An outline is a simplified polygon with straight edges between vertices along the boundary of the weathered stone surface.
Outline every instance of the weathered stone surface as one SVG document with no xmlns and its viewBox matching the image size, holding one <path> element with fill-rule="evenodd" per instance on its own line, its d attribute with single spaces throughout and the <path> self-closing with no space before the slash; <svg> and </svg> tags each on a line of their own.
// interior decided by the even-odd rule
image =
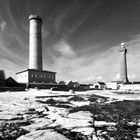
<svg viewBox="0 0 140 140">
<path fill-rule="evenodd" d="M 74 131 L 75 132 L 79 132 L 85 135 L 90 135 L 94 132 L 94 128 L 90 127 L 83 127 L 79 128 L 76 128 L 72 129 L 72 133 Z"/>
<path fill-rule="evenodd" d="M 46 116 L 52 120 L 56 120 L 61 117 L 58 113 L 54 112 L 56 113 L 52 112 L 49 112 L 48 116 Z"/>
<path fill-rule="evenodd" d="M 77 119 L 73 118 L 69 118 L 59 117 L 56 121 L 55 123 L 60 125 L 64 128 L 73 128 L 80 127 L 89 126 L 90 125 L 89 120 Z"/>
<path fill-rule="evenodd" d="M 64 134 L 68 135 L 65 133 L 70 132 L 67 134 L 71 135 L 74 133 L 77 134 L 83 133 L 82 134 L 89 138 L 93 135 L 94 140 L 98 139 L 94 133 L 94 129 L 89 122 L 93 121 L 92 115 L 90 112 L 86 111 L 80 111 L 73 113 L 69 113 L 69 109 L 67 108 L 62 108 L 51 106 L 47 104 L 36 102 L 37 98 L 35 100 L 35 96 L 42 97 L 44 96 L 44 98 L 38 98 L 45 101 L 51 97 L 49 96 L 53 96 L 51 98 L 59 102 L 60 101 L 66 101 L 70 102 L 68 95 L 67 97 L 63 97 L 59 96 L 62 94 L 65 95 L 65 93 L 58 94 L 57 92 L 52 94 L 49 94 L 45 91 L 28 91 L 30 92 L 20 93 L 1 93 L 0 96 L 0 110 L 2 110 L 0 113 L 0 118 L 2 119 L 0 123 L 6 121 L 9 123 L 13 122 L 19 124 L 19 128 L 23 128 L 30 131 L 31 132 L 21 137 L 20 136 L 20 140 L 31 140 L 35 139 L 40 140 L 44 139 L 48 140 L 51 136 L 51 140 L 59 139 L 58 138 L 58 133 L 59 131 L 56 132 L 56 126 L 59 126 L 62 131 L 61 132 L 64 130 Z M 139 95 L 134 94 L 133 96 L 131 95 L 119 95 L 113 94 L 109 91 L 98 91 L 100 92 L 95 91 L 98 93 L 94 93 L 98 95 L 102 94 L 104 96 L 111 96 L 112 98 L 111 102 L 115 97 L 119 100 L 127 99 L 132 100 L 136 99 L 136 97 L 139 101 L 140 99 Z M 110 123 L 103 121 L 95 121 L 95 126 L 100 127 L 104 127 L 105 126 L 106 130 L 102 133 L 99 127 L 98 133 L 99 137 L 102 134 L 107 135 L 105 134 L 109 131 L 114 131 L 115 129 L 115 123 Z M 76 106 L 87 105 L 84 103 L 88 103 L 88 102 L 87 98 L 83 101 L 79 101 L 74 104 L 75 102 L 70 105 L 74 107 Z M 53 133 L 47 130 L 48 128 L 49 130 L 51 126 L 55 131 L 55 132 L 53 130 Z M 140 135 L 140 131 L 138 128 L 137 133 L 139 137 Z M 33 112 L 30 114 L 25 114 L 28 112 Z M 84 96 L 84 98 L 87 97 L 88 99 L 88 96 Z M 24 120 L 21 120 L 23 116 Z M 14 130 L 12 134 L 16 132 Z M 81 95 L 81 91 L 79 94 Z M 133 125 L 133 121 L 131 124 Z M 140 126 L 140 122 L 138 125 Z M 30 122 L 31 120 L 31 123 L 27 123 Z M 93 93 L 88 93 L 91 94 Z M 48 109 L 45 108 L 47 107 Z M 33 109 L 30 108 L 35 108 Z"/>
<path fill-rule="evenodd" d="M 40 118 L 35 118 L 31 120 L 35 122 L 34 123 L 30 125 L 22 127 L 24 129 L 28 131 L 34 131 L 32 130 L 43 129 L 45 127 L 46 127 L 50 124 L 52 124 L 52 121 L 50 119 Z"/>
<path fill-rule="evenodd" d="M 34 131 L 25 135 L 22 136 L 17 139 L 18 140 L 69 140 L 69 139 L 62 135 L 58 133 L 53 131 L 54 130 L 37 130 L 39 131 Z"/>
<path fill-rule="evenodd" d="M 88 120 L 92 120 L 91 116 L 92 118 L 92 114 L 88 111 L 79 111 L 77 112 L 68 114 L 69 119 L 70 118 L 74 118 Z"/>
</svg>

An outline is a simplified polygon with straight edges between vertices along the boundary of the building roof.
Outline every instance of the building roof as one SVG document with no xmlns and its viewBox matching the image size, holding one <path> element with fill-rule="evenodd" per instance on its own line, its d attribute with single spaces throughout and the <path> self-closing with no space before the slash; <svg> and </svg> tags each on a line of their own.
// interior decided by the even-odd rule
<svg viewBox="0 0 140 140">
<path fill-rule="evenodd" d="M 11 77 L 10 77 L 6 79 L 6 85 L 9 87 L 18 86 L 18 83 Z"/>
<path fill-rule="evenodd" d="M 105 85 L 105 83 L 103 82 L 95 82 L 95 84 L 98 83 L 101 85 Z"/>
<path fill-rule="evenodd" d="M 121 84 L 125 82 L 121 81 L 113 81 L 110 83 L 114 83 Z"/>
<path fill-rule="evenodd" d="M 36 71 L 41 72 L 54 73 L 55 75 L 56 72 L 49 71 L 43 70 L 30 69 L 28 69 L 15 73 L 18 74 L 28 71 Z"/>
<path fill-rule="evenodd" d="M 10 77 L 6 79 L 6 82 L 13 83 L 18 83 L 11 77 Z"/>
</svg>

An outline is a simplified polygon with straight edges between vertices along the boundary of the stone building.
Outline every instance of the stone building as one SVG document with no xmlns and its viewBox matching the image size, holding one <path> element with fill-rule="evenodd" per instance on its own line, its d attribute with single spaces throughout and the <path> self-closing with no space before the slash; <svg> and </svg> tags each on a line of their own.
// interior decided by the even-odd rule
<svg viewBox="0 0 140 140">
<path fill-rule="evenodd" d="M 20 83 L 55 83 L 55 73 L 50 71 L 43 71 L 32 69 L 29 69 L 16 73 L 17 75 L 17 82 Z"/>
<path fill-rule="evenodd" d="M 104 83 L 106 84 L 106 89 L 111 90 L 116 90 L 120 88 L 121 85 L 122 87 L 123 81 L 111 81 L 113 82 L 108 82 Z"/>
</svg>

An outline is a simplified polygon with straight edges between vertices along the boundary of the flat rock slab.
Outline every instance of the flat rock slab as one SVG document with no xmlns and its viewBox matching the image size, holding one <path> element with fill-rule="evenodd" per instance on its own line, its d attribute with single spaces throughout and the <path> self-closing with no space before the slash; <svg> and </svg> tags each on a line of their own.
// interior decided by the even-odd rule
<svg viewBox="0 0 140 140">
<path fill-rule="evenodd" d="M 87 120 L 91 121 L 92 120 L 91 116 L 92 118 L 92 114 L 88 111 L 79 111 L 75 113 L 72 113 L 68 114 L 68 117 L 71 118 L 79 119 L 83 120 Z"/>
<path fill-rule="evenodd" d="M 94 128 L 90 127 L 80 127 L 82 128 L 78 128 L 72 129 L 72 132 L 79 132 L 85 135 L 89 135 L 93 134 L 94 130 Z"/>
<path fill-rule="evenodd" d="M 69 139 L 62 135 L 58 133 L 53 131 L 54 130 L 37 130 L 39 131 L 34 131 L 25 135 L 22 136 L 17 139 L 18 140 L 69 140 Z"/>
<path fill-rule="evenodd" d="M 68 128 L 68 129 L 80 127 L 86 127 L 92 125 L 88 122 L 92 121 L 92 116 L 91 118 L 92 114 L 90 112 L 86 111 L 79 111 L 75 113 L 68 114 L 67 117 L 63 117 L 56 113 L 50 113 L 48 117 L 52 119 L 53 120 L 55 120 L 54 124 L 50 125 L 50 127 L 60 125 L 64 128 Z"/>
<path fill-rule="evenodd" d="M 89 120 L 83 120 L 85 119 L 80 120 L 82 119 L 79 119 L 75 118 L 77 119 L 73 118 L 68 118 L 60 117 L 56 120 L 55 124 L 61 125 L 63 128 L 69 128 L 67 129 L 71 128 L 84 127 L 90 126 L 91 124 L 90 125 Z"/>
</svg>

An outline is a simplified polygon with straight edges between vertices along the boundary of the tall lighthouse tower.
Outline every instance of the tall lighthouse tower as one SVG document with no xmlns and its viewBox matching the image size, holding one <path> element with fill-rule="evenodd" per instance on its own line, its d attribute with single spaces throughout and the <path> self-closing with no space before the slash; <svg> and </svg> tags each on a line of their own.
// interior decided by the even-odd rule
<svg viewBox="0 0 140 140">
<path fill-rule="evenodd" d="M 119 51 L 120 53 L 120 80 L 124 82 L 128 82 L 127 71 L 127 58 L 126 57 L 127 49 L 125 47 L 126 45 L 123 41 L 121 44 L 121 47 Z"/>
<path fill-rule="evenodd" d="M 37 15 L 30 15 L 28 19 L 29 21 L 29 68 L 23 71 L 16 73 L 17 77 L 17 82 L 22 83 L 24 83 L 30 85 L 30 87 L 41 87 L 43 85 L 44 87 L 47 86 L 48 82 L 50 84 L 55 83 L 55 76 L 56 72 L 49 71 L 43 70 L 42 57 L 42 22 L 43 24 L 42 18 Z"/>
<path fill-rule="evenodd" d="M 29 69 L 43 70 L 42 69 L 42 21 L 41 17 L 40 17 L 36 15 L 30 15 L 29 18 Z"/>
</svg>

